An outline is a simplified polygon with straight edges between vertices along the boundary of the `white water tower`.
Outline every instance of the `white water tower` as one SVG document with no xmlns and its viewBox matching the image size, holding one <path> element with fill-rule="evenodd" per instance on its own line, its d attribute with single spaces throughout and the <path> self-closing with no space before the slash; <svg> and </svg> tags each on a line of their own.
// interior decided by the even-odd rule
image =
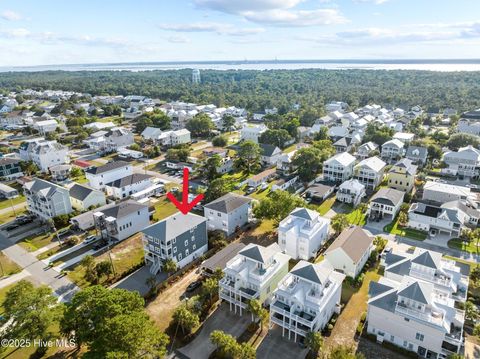
<svg viewBox="0 0 480 359">
<path fill-rule="evenodd" d="M 199 84 L 201 82 L 200 71 L 199 69 L 193 69 L 192 74 L 192 83 L 197 84 Z"/>
</svg>

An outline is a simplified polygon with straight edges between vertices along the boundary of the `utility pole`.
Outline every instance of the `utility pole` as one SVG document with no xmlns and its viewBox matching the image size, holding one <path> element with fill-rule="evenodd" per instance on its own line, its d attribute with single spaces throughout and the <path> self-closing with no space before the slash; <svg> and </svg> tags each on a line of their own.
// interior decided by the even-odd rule
<svg viewBox="0 0 480 359">
<path fill-rule="evenodd" d="M 17 217 L 17 215 L 15 210 L 15 206 L 13 205 L 12 198 L 8 199 L 10 200 L 11 207 L 14 213 L 15 217 L 16 219 Z"/>
</svg>

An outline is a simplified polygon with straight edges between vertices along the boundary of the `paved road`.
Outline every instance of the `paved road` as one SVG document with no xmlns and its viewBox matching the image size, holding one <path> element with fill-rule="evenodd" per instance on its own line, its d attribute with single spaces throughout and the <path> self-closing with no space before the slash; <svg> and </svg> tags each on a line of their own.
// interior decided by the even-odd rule
<svg viewBox="0 0 480 359">
<path fill-rule="evenodd" d="M 26 201 L 21 203 L 20 203 L 13 206 L 13 209 L 17 212 L 18 212 L 24 208 L 26 207 Z M 0 209 L 0 215 L 1 215 L 12 212 L 12 206 L 9 206 L 2 209 Z"/>
<path fill-rule="evenodd" d="M 44 262 L 37 259 L 34 255 L 15 243 L 13 239 L 9 239 L 5 235 L 0 233 L 0 249 L 2 249 L 4 254 L 21 267 L 24 272 L 28 273 L 36 282 L 50 286 L 55 294 L 61 302 L 66 302 L 70 301 L 74 293 L 80 289 L 73 283 L 67 277 L 63 276 L 52 268 L 47 268 Z"/>
</svg>

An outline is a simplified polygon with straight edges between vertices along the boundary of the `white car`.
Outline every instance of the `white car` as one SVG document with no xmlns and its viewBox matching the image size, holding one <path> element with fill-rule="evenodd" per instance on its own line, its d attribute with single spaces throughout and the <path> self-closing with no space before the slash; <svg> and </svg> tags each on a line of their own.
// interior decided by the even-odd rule
<svg viewBox="0 0 480 359">
<path fill-rule="evenodd" d="M 89 236 L 85 238 L 84 243 L 89 243 L 97 239 L 95 235 L 89 235 Z"/>
</svg>

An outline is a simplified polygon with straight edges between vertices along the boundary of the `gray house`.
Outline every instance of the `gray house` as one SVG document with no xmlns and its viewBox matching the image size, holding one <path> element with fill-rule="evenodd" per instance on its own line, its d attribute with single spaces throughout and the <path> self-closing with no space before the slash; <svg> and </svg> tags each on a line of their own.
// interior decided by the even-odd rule
<svg viewBox="0 0 480 359">
<path fill-rule="evenodd" d="M 178 267 L 183 267 L 204 254 L 208 249 L 207 224 L 207 219 L 189 212 L 186 216 L 179 212 L 171 216 L 146 228 L 142 231 L 146 263 L 151 265 L 150 272 L 155 275 L 161 268 L 164 261 L 168 259 L 172 259 L 176 262 Z"/>
<path fill-rule="evenodd" d="M 422 166 L 427 162 L 427 158 L 428 152 L 427 148 L 418 146 L 409 146 L 407 150 L 406 155 L 405 157 L 411 160 L 414 164 Z"/>
</svg>

